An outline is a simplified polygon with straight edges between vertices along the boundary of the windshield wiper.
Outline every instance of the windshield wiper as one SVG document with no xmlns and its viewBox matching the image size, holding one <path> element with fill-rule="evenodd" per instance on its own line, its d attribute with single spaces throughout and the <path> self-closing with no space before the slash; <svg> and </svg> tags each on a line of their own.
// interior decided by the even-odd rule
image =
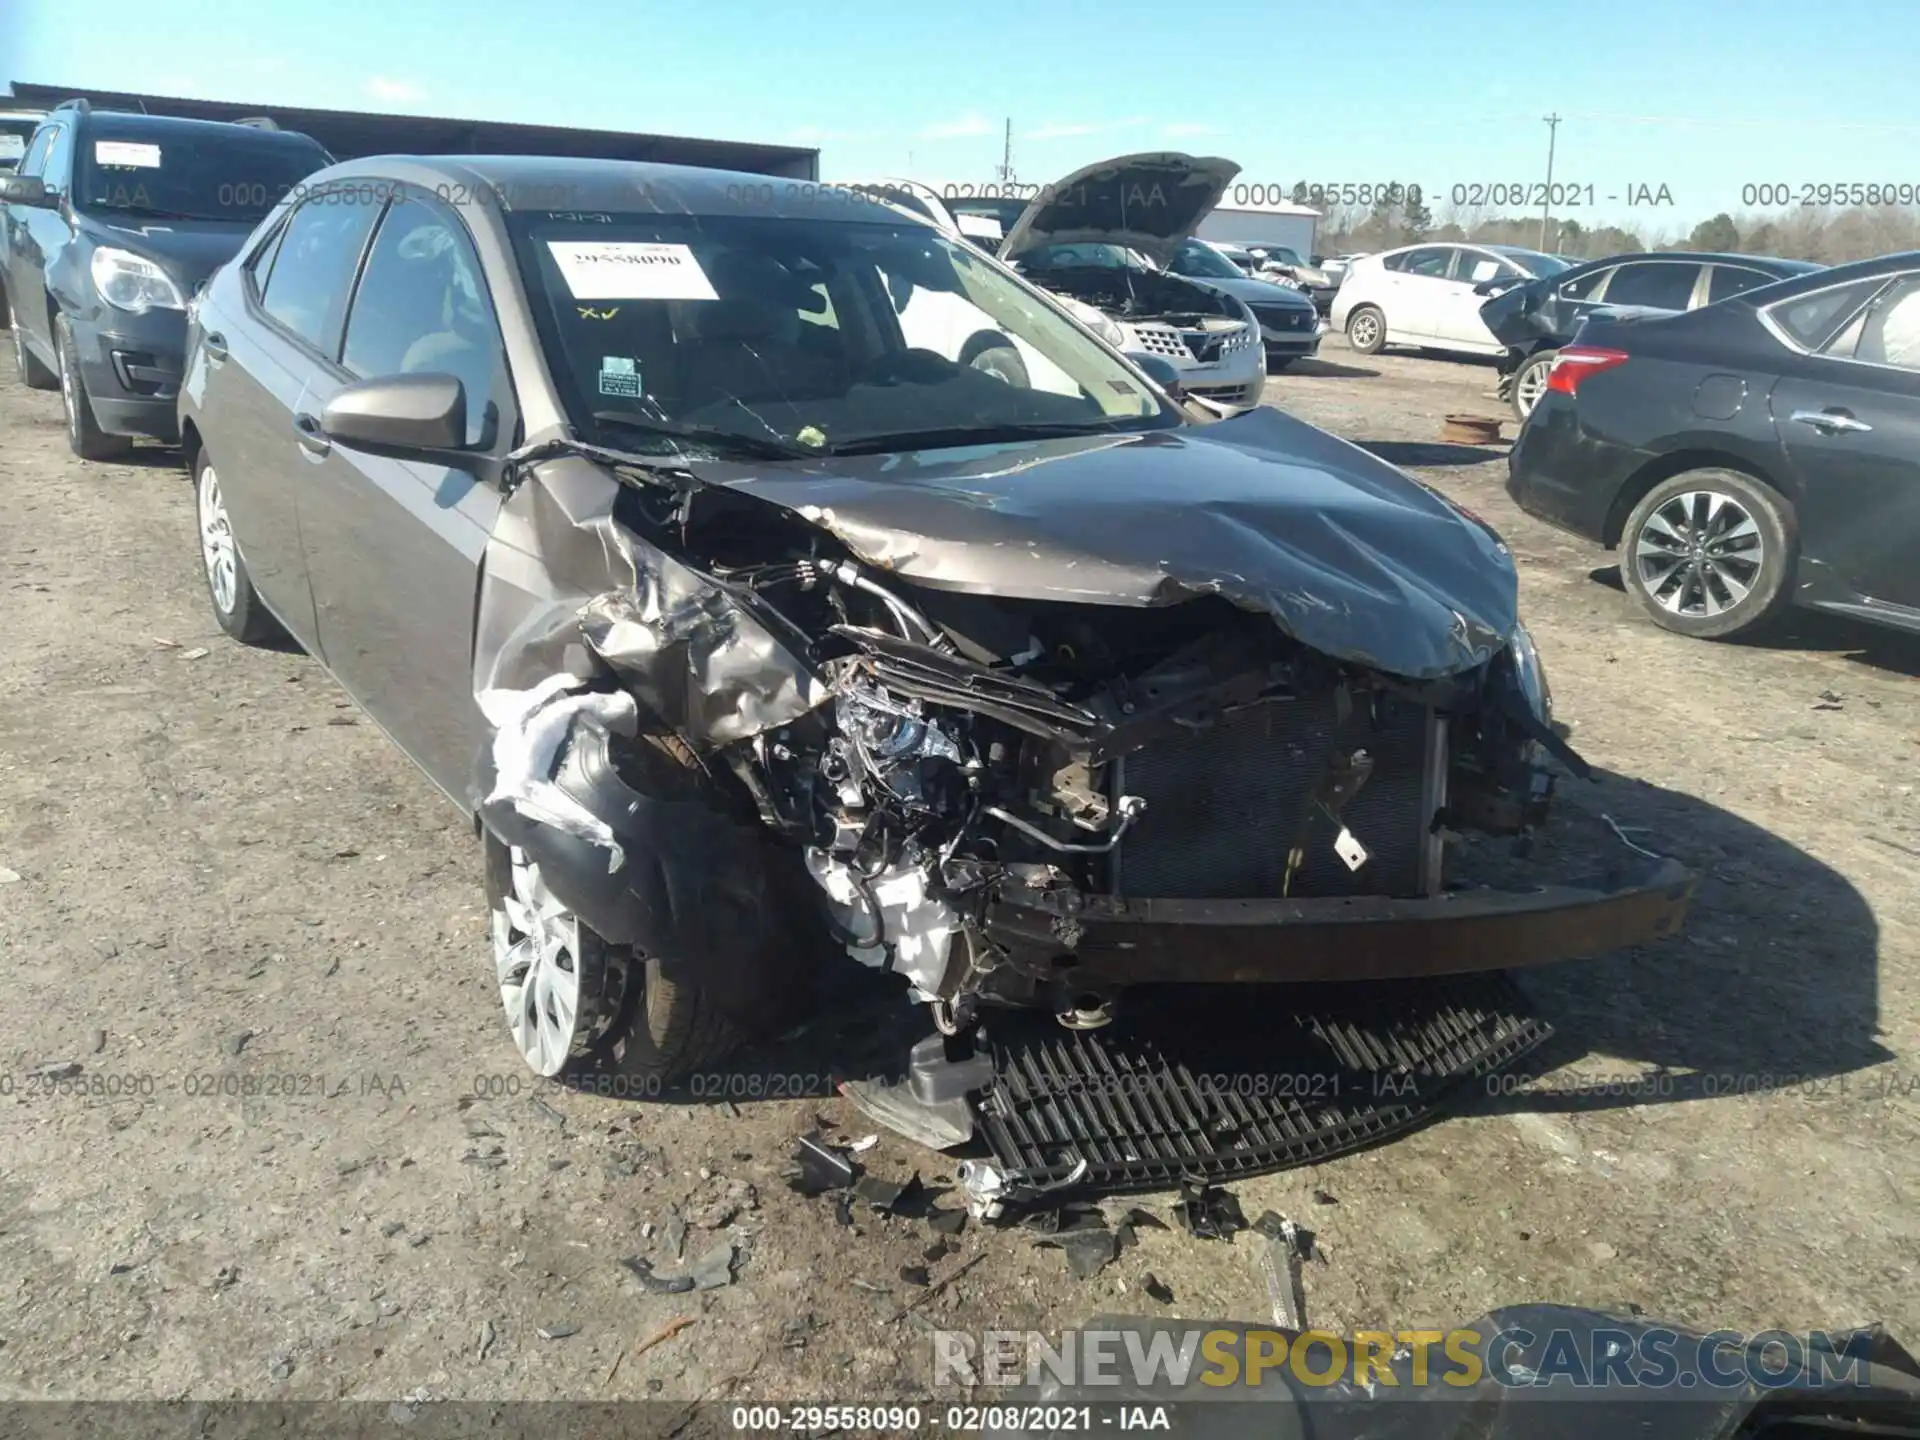
<svg viewBox="0 0 1920 1440">
<path fill-rule="evenodd" d="M 110 212 L 133 215 L 145 218 L 196 221 L 211 221 L 226 218 L 244 218 L 240 217 L 213 217 L 141 204 L 116 204 L 96 202 L 99 208 Z"/>
<path fill-rule="evenodd" d="M 995 425 L 946 427 L 912 431 L 897 431 L 857 437 L 825 447 L 827 454 L 851 455 L 954 446 L 1001 443 L 1029 439 L 1096 436 L 1118 433 L 1138 433 L 1122 429 L 1122 422 L 1013 422 Z"/>
<path fill-rule="evenodd" d="M 595 421 L 643 433 L 696 442 L 758 458 L 813 458 L 821 451 L 784 440 L 776 435 L 760 436 L 666 419 L 634 415 L 629 412 L 595 411 L 592 416 Z"/>
</svg>

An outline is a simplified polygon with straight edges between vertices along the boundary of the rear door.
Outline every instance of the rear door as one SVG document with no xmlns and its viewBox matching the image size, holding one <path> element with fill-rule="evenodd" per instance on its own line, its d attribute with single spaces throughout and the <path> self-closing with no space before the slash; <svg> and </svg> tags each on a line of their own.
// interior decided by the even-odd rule
<svg viewBox="0 0 1920 1440">
<path fill-rule="evenodd" d="M 1398 262 L 1387 272 L 1389 293 L 1384 306 L 1388 335 L 1392 340 L 1431 343 L 1438 338 L 1450 282 L 1448 278 L 1454 260 L 1454 247 L 1435 245 L 1417 247 L 1394 258 Z"/>
<path fill-rule="evenodd" d="M 1897 275 L 1850 314 L 1832 317 L 1840 328 L 1811 355 L 1795 350 L 1771 396 L 1773 415 L 1789 461 L 1800 483 L 1799 525 L 1803 560 L 1826 567 L 1849 590 L 1872 599 L 1920 610 L 1920 272 Z M 1788 321 L 1788 301 L 1768 313 L 1778 321 Z"/>
<path fill-rule="evenodd" d="M 301 532 L 327 666 L 346 689 L 455 802 L 467 807 L 474 762 L 487 731 L 472 692 L 472 644 L 480 562 L 501 503 L 500 493 L 464 470 L 377 457 L 334 444 L 309 469 L 300 497 Z M 468 446 L 502 455 L 513 445 L 517 416 L 493 301 L 468 231 L 451 208 L 413 191 L 390 206 L 373 238 L 347 315 L 337 383 L 404 374 L 443 373 L 460 378 L 468 400 Z M 316 422 L 330 394 L 310 387 L 297 423 Z"/>
<path fill-rule="evenodd" d="M 208 451 L 217 471 L 236 541 L 254 584 L 273 611 L 301 643 L 322 656 L 298 529 L 301 498 L 323 457 L 294 423 L 316 393 L 327 393 L 340 382 L 335 362 L 347 294 L 381 203 L 352 188 L 328 189 L 305 199 L 248 258 L 237 286 L 238 313 L 202 312 L 200 352 L 206 363 L 205 398 L 200 402 Z"/>
</svg>

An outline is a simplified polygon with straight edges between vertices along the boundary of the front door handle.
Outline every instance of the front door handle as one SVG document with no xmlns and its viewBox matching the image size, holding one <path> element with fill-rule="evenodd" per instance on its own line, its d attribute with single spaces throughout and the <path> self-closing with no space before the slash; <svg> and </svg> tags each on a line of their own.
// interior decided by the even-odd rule
<svg viewBox="0 0 1920 1440">
<path fill-rule="evenodd" d="M 211 362 L 218 363 L 227 359 L 229 353 L 225 339 L 221 334 L 215 332 L 205 334 L 202 339 L 202 351 Z"/>
<path fill-rule="evenodd" d="M 325 456 L 330 452 L 332 443 L 321 429 L 319 421 L 311 414 L 299 413 L 294 416 L 292 424 L 298 440 L 303 449 L 316 458 Z"/>
<path fill-rule="evenodd" d="M 1792 412 L 1790 419 L 1795 422 L 1809 425 L 1824 434 L 1848 433 L 1870 433 L 1873 427 L 1841 409 L 1829 409 L 1820 411 L 1802 410 Z"/>
</svg>

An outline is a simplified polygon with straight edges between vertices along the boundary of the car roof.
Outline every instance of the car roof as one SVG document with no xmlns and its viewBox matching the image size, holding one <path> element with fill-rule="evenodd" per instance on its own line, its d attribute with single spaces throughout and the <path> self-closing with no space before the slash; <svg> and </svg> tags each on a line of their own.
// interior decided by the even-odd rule
<svg viewBox="0 0 1920 1440">
<path fill-rule="evenodd" d="M 565 209 L 587 211 L 884 221 L 894 223 L 909 217 L 854 185 L 803 180 L 766 174 L 628 160 L 527 155 L 422 155 L 390 154 L 353 158 L 309 177 L 308 185 L 360 177 L 388 177 L 468 187 L 479 181 L 493 190 L 504 211 Z"/>
<path fill-rule="evenodd" d="M 1578 262 L 1578 268 L 1584 269 L 1633 261 L 1666 260 L 1772 267 L 1780 269 L 1784 275 L 1808 272 L 1820 268 L 1819 263 L 1778 257 L 1723 252 L 1668 251 L 1625 252 Z"/>
<path fill-rule="evenodd" d="M 239 131 L 265 138 L 267 143 L 286 143 L 313 146 L 318 143 L 302 132 L 248 125 L 230 121 L 147 114 L 136 111 L 107 110 L 94 108 L 86 111 L 60 110 L 48 113 L 45 120 L 79 120 L 86 129 L 102 128 L 123 135 L 139 134 L 159 141 L 172 137 L 184 142 L 203 141 Z"/>
</svg>

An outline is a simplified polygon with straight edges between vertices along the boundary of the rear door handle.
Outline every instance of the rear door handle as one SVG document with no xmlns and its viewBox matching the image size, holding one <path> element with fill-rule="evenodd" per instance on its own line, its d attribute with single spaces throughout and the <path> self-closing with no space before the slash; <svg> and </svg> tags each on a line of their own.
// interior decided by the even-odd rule
<svg viewBox="0 0 1920 1440">
<path fill-rule="evenodd" d="M 1790 418 L 1794 422 L 1809 425 L 1822 433 L 1831 435 L 1839 432 L 1868 433 L 1874 428 L 1870 424 L 1860 421 L 1844 410 L 1831 409 L 1822 411 L 1804 410 L 1793 411 Z"/>
<path fill-rule="evenodd" d="M 292 422 L 296 437 L 302 448 L 315 457 L 323 457 L 331 451 L 331 442 L 321 429 L 319 421 L 311 414 L 299 413 L 294 416 Z"/>
<path fill-rule="evenodd" d="M 205 334 L 202 339 L 202 349 L 207 358 L 214 363 L 222 362 L 228 358 L 229 351 L 223 336 L 216 332 Z"/>
</svg>

